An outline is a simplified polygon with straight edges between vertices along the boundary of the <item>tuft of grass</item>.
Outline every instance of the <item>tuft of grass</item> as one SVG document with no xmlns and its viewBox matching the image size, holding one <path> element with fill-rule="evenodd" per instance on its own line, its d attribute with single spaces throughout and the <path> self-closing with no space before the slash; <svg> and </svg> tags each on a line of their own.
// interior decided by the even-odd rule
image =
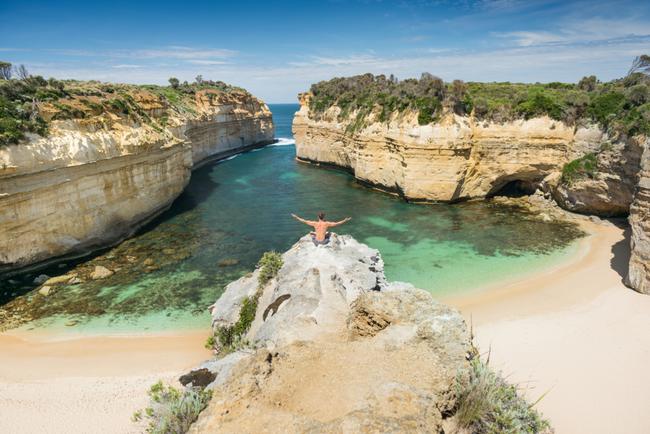
<svg viewBox="0 0 650 434">
<path fill-rule="evenodd" d="M 594 153 L 589 153 L 564 165 L 562 171 L 561 181 L 566 185 L 570 185 L 580 179 L 587 177 L 593 178 L 595 176 L 597 169 L 597 155 Z"/>
<path fill-rule="evenodd" d="M 464 385 L 458 384 L 459 405 L 456 410 L 455 416 L 457 424 L 462 428 L 474 434 L 521 433 L 552 433 L 551 425 L 533 407 L 536 403 L 531 405 L 520 396 L 516 386 L 507 383 L 500 375 L 489 368 L 488 364 L 483 362 L 477 357 L 471 361 L 470 382 Z"/>
<path fill-rule="evenodd" d="M 132 419 L 135 423 L 145 417 L 150 421 L 146 432 L 154 434 L 181 434 L 187 432 L 190 426 L 198 417 L 201 411 L 206 408 L 212 395 L 212 391 L 198 388 L 191 388 L 180 390 L 170 386 L 165 386 L 160 380 L 152 386 L 148 392 L 151 406 L 143 410 L 138 410 L 133 414 Z"/>
<path fill-rule="evenodd" d="M 219 350 L 222 354 L 234 351 L 248 344 L 243 338 L 248 331 L 255 318 L 258 304 L 259 298 L 265 285 L 277 275 L 283 264 L 282 256 L 279 252 L 270 251 L 264 253 L 257 265 L 259 269 L 257 291 L 253 296 L 244 298 L 240 308 L 238 321 L 230 326 L 222 326 L 217 328 L 213 336 L 210 336 L 206 342 L 206 348 L 214 348 L 217 343 L 219 344 Z"/>
</svg>

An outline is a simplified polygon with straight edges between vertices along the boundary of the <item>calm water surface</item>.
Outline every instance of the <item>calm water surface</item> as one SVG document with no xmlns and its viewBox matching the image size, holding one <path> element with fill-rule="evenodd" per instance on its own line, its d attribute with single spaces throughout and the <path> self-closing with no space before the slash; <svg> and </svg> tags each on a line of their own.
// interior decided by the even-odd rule
<svg viewBox="0 0 650 434">
<path fill-rule="evenodd" d="M 7 289 L 2 294 L 5 312 L 32 319 L 22 327 L 79 332 L 118 333 L 122 332 L 174 330 L 209 326 L 207 308 L 220 294 L 227 283 L 251 271 L 263 252 L 269 250 L 284 251 L 309 229 L 289 217 L 292 212 L 311 219 L 319 209 L 325 211 L 330 220 L 351 216 L 354 220 L 338 229 L 381 251 L 389 279 L 407 281 L 441 296 L 479 287 L 549 266 L 560 261 L 571 251 L 580 232 L 572 225 L 539 222 L 519 211 L 483 202 L 448 205 L 416 205 L 361 187 L 349 174 L 296 163 L 290 130 L 292 116 L 298 105 L 272 105 L 277 135 L 281 144 L 250 152 L 220 163 L 206 166 L 194 172 L 189 186 L 168 211 L 137 236 L 92 259 L 44 271 L 51 276 L 68 271 L 83 273 L 97 265 L 119 270 L 109 279 L 60 288 L 55 294 L 48 297 L 36 296 L 29 283 L 35 276 L 18 276 L 12 283 L 2 282 Z"/>
</svg>

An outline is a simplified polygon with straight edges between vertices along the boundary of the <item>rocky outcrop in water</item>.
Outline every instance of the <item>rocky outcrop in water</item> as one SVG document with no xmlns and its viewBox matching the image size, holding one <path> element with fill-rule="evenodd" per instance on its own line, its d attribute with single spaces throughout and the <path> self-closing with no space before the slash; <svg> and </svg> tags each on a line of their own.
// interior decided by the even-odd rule
<svg viewBox="0 0 650 434">
<path fill-rule="evenodd" d="M 182 378 L 184 383 L 201 385 L 208 381 L 213 394 L 210 404 L 192 427 L 191 432 L 436 432 L 455 409 L 457 385 L 469 379 L 470 338 L 466 325 L 458 312 L 433 300 L 429 293 L 406 284 L 386 282 L 382 259 L 377 251 L 359 243 L 349 236 L 334 236 L 330 245 L 317 247 L 305 236 L 283 255 L 283 266 L 275 277 L 259 288 L 260 269 L 230 284 L 213 307 L 213 325 L 217 334 L 237 323 L 244 305 L 257 294 L 258 302 L 250 328 L 240 342 L 240 348 L 222 358 L 209 361 Z"/>
<path fill-rule="evenodd" d="M 632 231 L 631 242 L 631 256 L 626 284 L 632 287 L 641 293 L 650 294 L 650 144 L 647 140 L 644 144 L 644 150 L 641 165 L 641 170 L 635 198 L 631 208 L 631 213 L 629 219 Z"/>
<path fill-rule="evenodd" d="M 114 99 L 118 92 L 114 88 L 108 93 L 92 88 L 89 95 L 100 94 L 104 97 L 90 96 L 74 97 L 59 103 L 44 103 L 39 112 L 49 123 L 49 133 L 46 138 L 30 134 L 25 142 L 0 148 L 0 271 L 14 269 L 64 255 L 78 254 L 119 241 L 167 208 L 188 183 L 192 168 L 206 159 L 223 157 L 252 147 L 270 143 L 274 135 L 271 113 L 263 102 L 243 91 L 224 92 L 211 89 L 198 90 L 191 96 L 185 96 L 187 105 L 173 104 L 159 95 L 133 86 L 120 94 L 122 99 Z M 75 114 L 80 113 L 81 118 L 57 120 L 62 116 L 61 106 Z M 107 107 L 118 107 L 119 111 L 109 111 Z"/>
</svg>

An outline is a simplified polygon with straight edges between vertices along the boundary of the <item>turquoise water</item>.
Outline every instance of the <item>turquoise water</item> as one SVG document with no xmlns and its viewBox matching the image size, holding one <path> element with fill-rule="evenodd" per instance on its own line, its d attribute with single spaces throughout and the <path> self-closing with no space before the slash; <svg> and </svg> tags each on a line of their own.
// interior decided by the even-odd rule
<svg viewBox="0 0 650 434">
<path fill-rule="evenodd" d="M 519 211 L 487 202 L 422 205 L 409 204 L 395 197 L 366 189 L 345 173 L 297 163 L 290 133 L 291 118 L 298 105 L 271 105 L 276 125 L 276 134 L 281 144 L 246 153 L 217 164 L 208 165 L 194 172 L 189 186 L 169 210 L 137 236 L 93 258 L 50 271 L 49 276 L 70 270 L 83 275 L 99 264 L 118 271 L 111 278 L 63 288 L 47 298 L 35 296 L 27 284 L 34 276 L 24 276 L 12 291 L 18 291 L 3 308 L 10 313 L 18 312 L 28 321 L 23 327 L 108 332 L 157 331 L 204 327 L 209 324 L 206 308 L 219 296 L 227 283 L 251 271 L 263 252 L 269 250 L 284 251 L 309 229 L 289 217 L 292 211 L 309 219 L 322 209 L 330 220 L 351 216 L 353 220 L 338 229 L 381 251 L 389 280 L 408 281 L 437 295 L 448 295 L 481 287 L 549 266 L 563 259 L 580 233 L 575 227 L 566 224 L 541 222 Z"/>
</svg>

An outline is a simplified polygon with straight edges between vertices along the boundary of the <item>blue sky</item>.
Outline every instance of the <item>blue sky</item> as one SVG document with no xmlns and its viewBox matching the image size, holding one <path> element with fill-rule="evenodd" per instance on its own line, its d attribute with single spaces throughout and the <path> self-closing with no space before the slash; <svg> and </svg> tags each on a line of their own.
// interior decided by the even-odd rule
<svg viewBox="0 0 650 434">
<path fill-rule="evenodd" d="M 576 81 L 583 76 L 593 74 L 604 80 L 623 76 L 634 56 L 650 52 L 650 2 L 632 1 L 605 2 L 601 1 L 489 0 L 464 1 L 414 0 L 245 1 L 179 2 L 112 1 L 108 2 L 41 2 L 0 0 L 0 59 L 27 66 L 32 73 L 61 78 L 94 79 L 106 81 L 165 84 L 170 76 L 190 81 L 197 75 L 242 86 L 269 102 L 296 102 L 296 95 L 318 80 L 367 72 L 393 74 L 400 78 L 416 77 L 426 70 L 447 80 L 458 78 L 468 81 Z"/>
</svg>

